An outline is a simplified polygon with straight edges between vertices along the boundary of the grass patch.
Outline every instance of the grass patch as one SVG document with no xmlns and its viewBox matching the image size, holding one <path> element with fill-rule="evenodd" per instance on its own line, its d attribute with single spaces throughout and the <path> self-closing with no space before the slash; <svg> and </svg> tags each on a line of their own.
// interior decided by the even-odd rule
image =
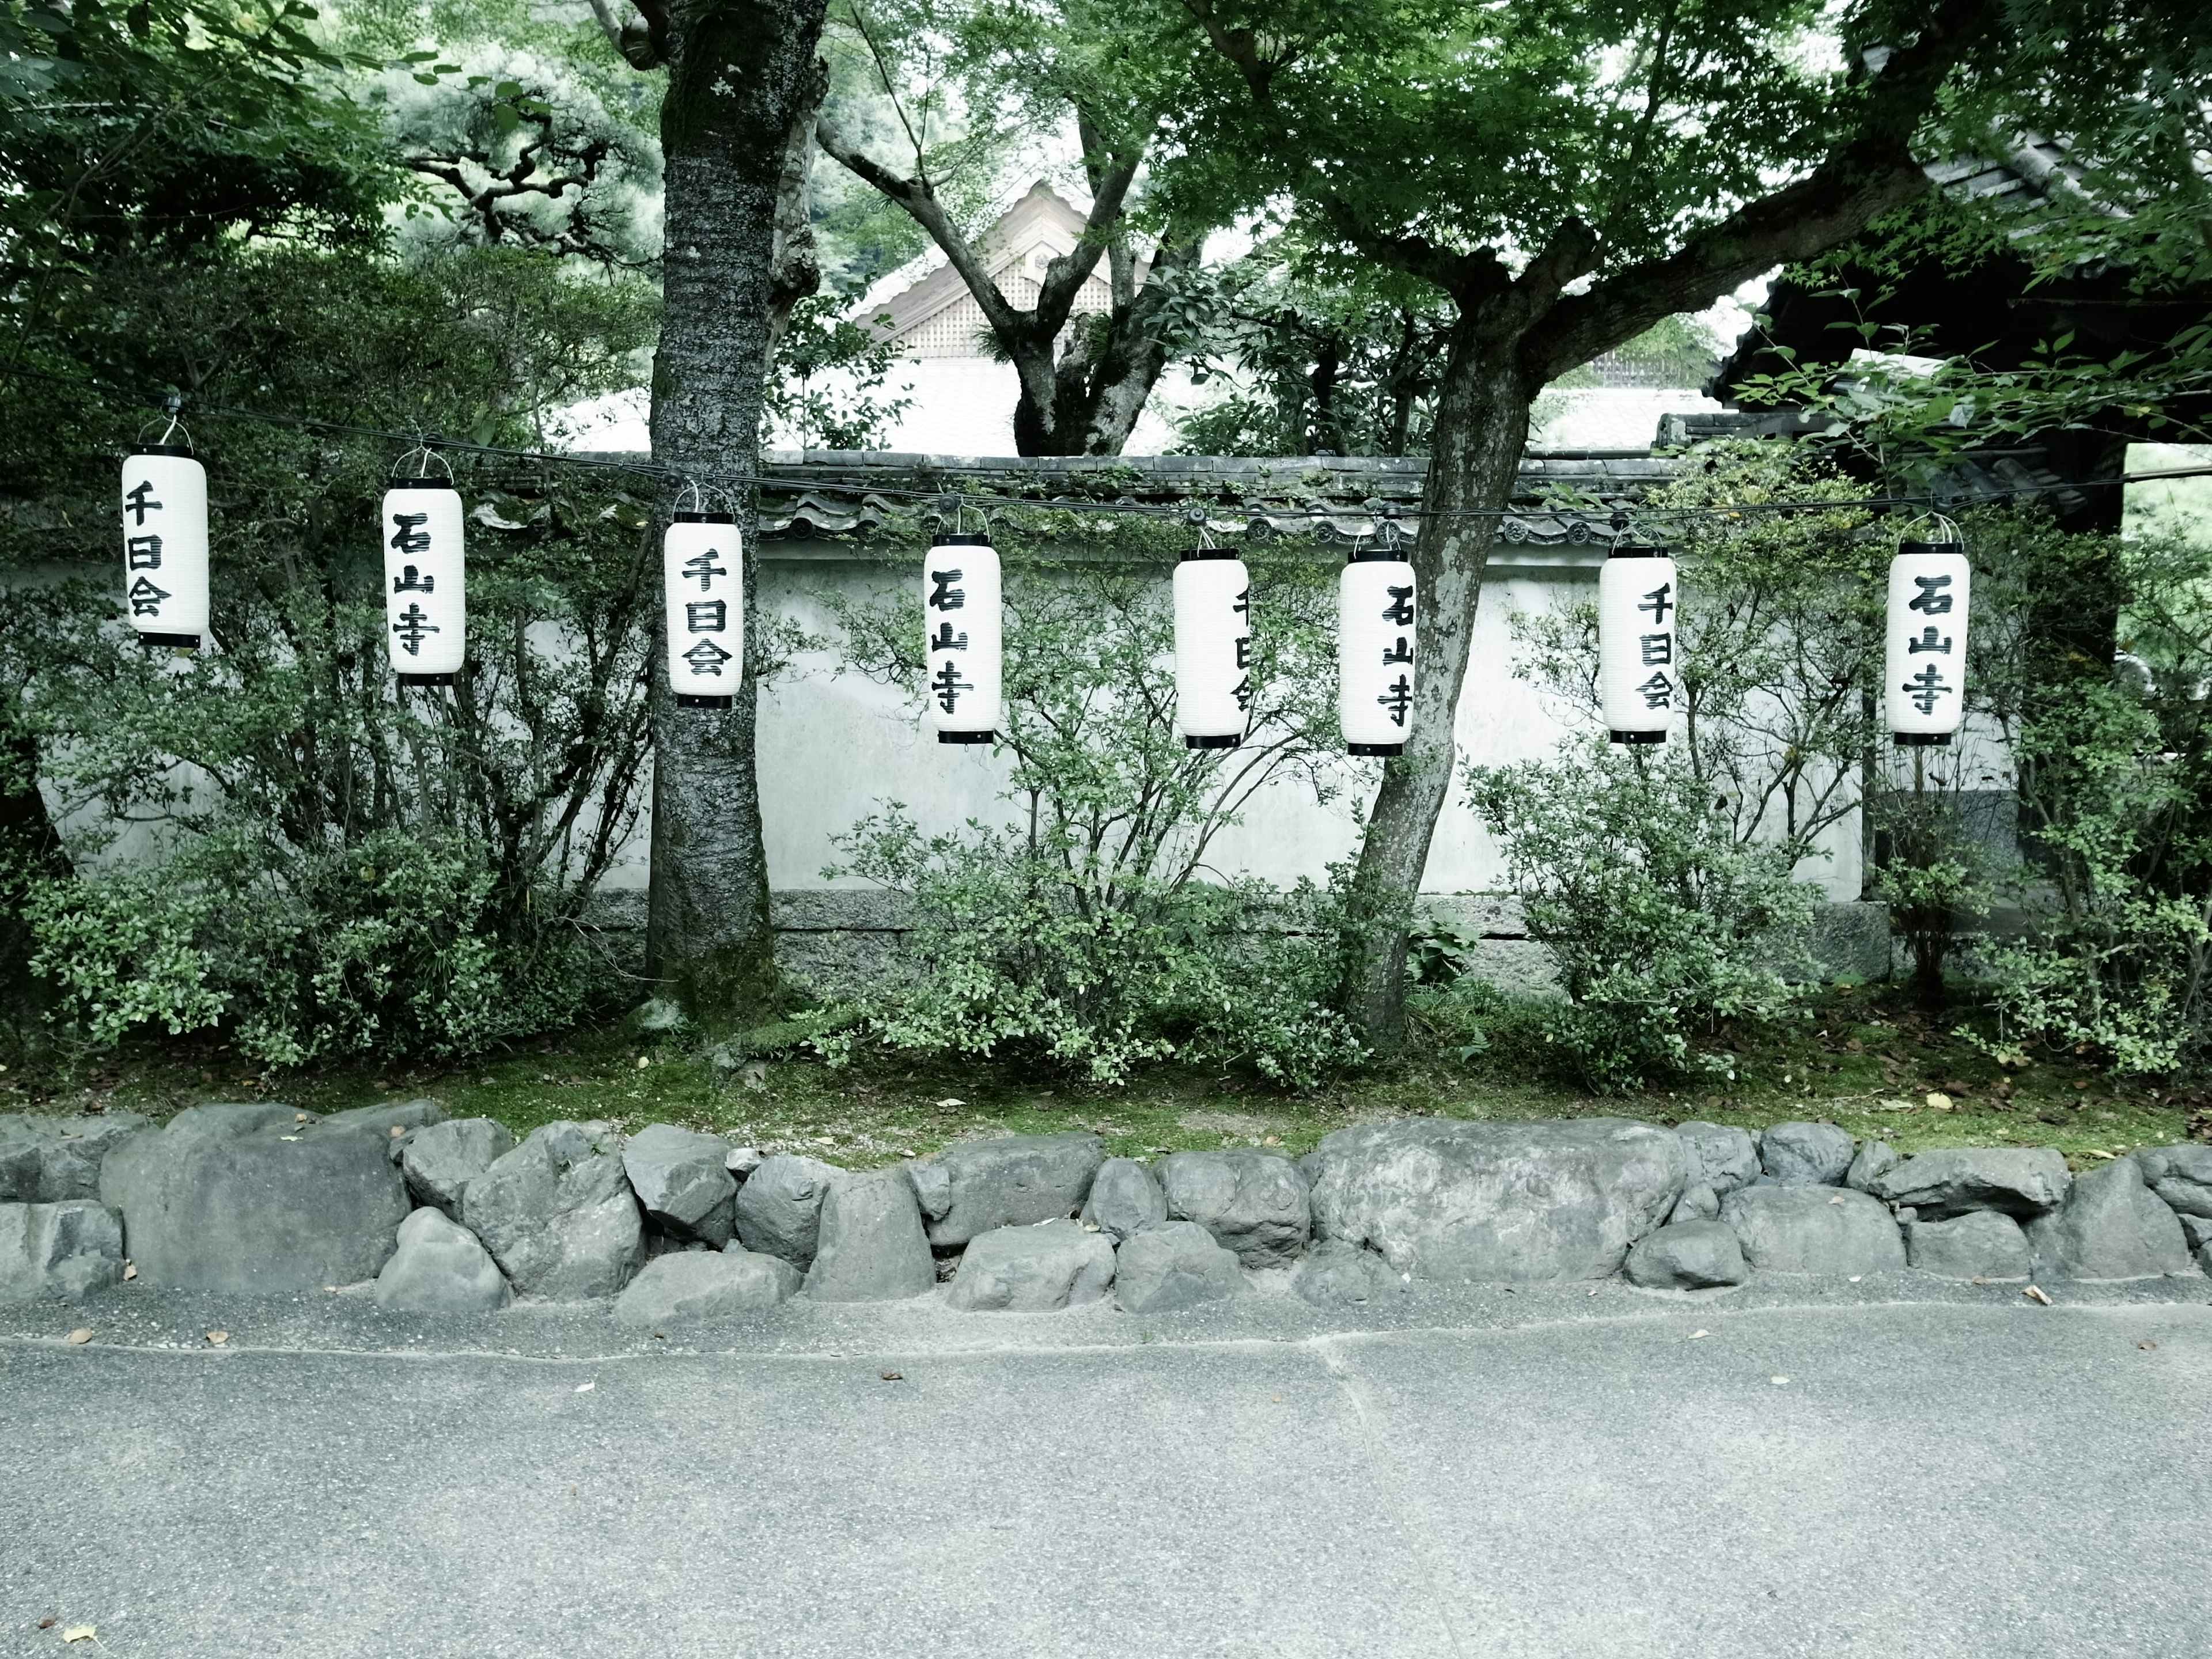
<svg viewBox="0 0 2212 1659">
<path fill-rule="evenodd" d="M 427 1093 L 458 1116 L 495 1116 L 520 1133 L 554 1119 L 607 1119 L 627 1129 L 665 1120 L 769 1150 L 802 1152 L 859 1168 L 992 1134 L 1091 1129 L 1122 1156 L 1258 1143 L 1303 1153 L 1330 1131 L 1358 1121 L 1419 1114 L 1478 1120 L 1617 1115 L 1671 1123 L 1695 1117 L 1758 1130 L 1780 1121 L 1822 1118 L 1907 1152 L 1940 1146 L 2053 1146 L 2077 1168 L 2139 1146 L 2183 1141 L 2208 1101 L 2160 1083 L 2113 1080 L 2078 1054 L 2039 1054 L 2003 1066 L 1953 1033 L 1959 1017 L 1928 1018 L 1885 988 L 1824 990 L 1797 1021 L 1759 1033 L 1716 1032 L 1705 1047 L 1725 1067 L 1704 1082 L 1598 1098 L 1555 1077 L 1529 1008 L 1428 992 L 1416 998 L 1415 1044 L 1405 1056 L 1305 1094 L 1289 1094 L 1247 1075 L 1164 1067 L 1113 1091 L 1001 1062 L 872 1060 L 837 1072 L 808 1058 L 761 1058 L 719 1083 L 689 1039 L 640 1035 L 620 1025 L 581 1029 L 467 1064 L 351 1064 L 270 1074 L 219 1044 L 143 1042 L 99 1057 L 52 1057 L 0 1072 L 0 1110 L 139 1110 L 160 1116 L 203 1101 L 276 1099 L 320 1112 Z"/>
</svg>

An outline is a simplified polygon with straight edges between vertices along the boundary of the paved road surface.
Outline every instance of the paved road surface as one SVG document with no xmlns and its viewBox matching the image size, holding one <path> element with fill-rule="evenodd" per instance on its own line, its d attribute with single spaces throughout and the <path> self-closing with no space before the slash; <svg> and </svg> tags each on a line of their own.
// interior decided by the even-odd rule
<svg viewBox="0 0 2212 1659">
<path fill-rule="evenodd" d="M 0 1334 L 0 1654 L 100 1653 L 121 1659 L 899 1656 L 903 1659 L 1608 1656 L 2121 1656 L 2212 1655 L 2212 1311 L 2203 1280 L 2045 1310 L 1996 1289 L 1928 1301 L 1657 1300 L 1619 1288 L 1443 1297 L 1372 1329 L 1344 1331 L 1281 1297 L 1224 1322 L 788 1312 L 713 1339 L 619 1332 L 597 1313 L 395 1328 L 351 1310 L 146 1300 L 17 1314 Z M 229 1319 L 231 1346 L 208 1349 L 195 1328 Z M 77 1318 L 100 1329 L 89 1346 L 55 1340 Z M 60 1644 L 75 1623 L 95 1624 L 100 1647 Z"/>
</svg>

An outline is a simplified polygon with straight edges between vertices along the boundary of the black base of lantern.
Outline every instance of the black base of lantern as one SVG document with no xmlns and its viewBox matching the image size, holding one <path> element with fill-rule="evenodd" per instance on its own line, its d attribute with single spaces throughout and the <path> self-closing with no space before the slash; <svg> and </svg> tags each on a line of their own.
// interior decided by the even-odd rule
<svg viewBox="0 0 2212 1659">
<path fill-rule="evenodd" d="M 1186 736 L 1184 740 L 1188 750 L 1224 750 L 1237 747 L 1242 741 L 1239 735 L 1219 735 L 1216 736 Z"/>
<path fill-rule="evenodd" d="M 141 642 L 149 647 L 189 650 L 197 650 L 202 643 L 202 636 L 198 634 L 149 633 L 139 635 Z"/>
<path fill-rule="evenodd" d="M 1899 748 L 1939 746 L 1948 746 L 1952 741 L 1952 735 L 1946 733 L 1894 733 L 1893 745 Z"/>
<path fill-rule="evenodd" d="M 1613 730 L 1608 732 L 1609 742 L 1635 745 L 1663 744 L 1668 735 L 1663 732 L 1629 731 Z"/>
<path fill-rule="evenodd" d="M 987 744 L 994 741 L 996 735 L 995 732 L 958 732 L 939 731 L 937 734 L 938 743 L 944 744 Z"/>
<path fill-rule="evenodd" d="M 733 706 L 735 698 L 732 696 L 700 695 L 675 693 L 675 703 L 679 708 L 713 709 L 727 709 Z"/>
<path fill-rule="evenodd" d="M 1347 743 L 1346 750 L 1349 755 L 1356 757 L 1395 757 L 1403 755 L 1405 745 L 1402 744 L 1375 744 Z"/>
<path fill-rule="evenodd" d="M 430 687 L 434 686 L 450 686 L 455 684 L 457 676 L 452 672 L 423 674 L 402 673 L 398 676 L 398 683 L 403 686 Z"/>
</svg>

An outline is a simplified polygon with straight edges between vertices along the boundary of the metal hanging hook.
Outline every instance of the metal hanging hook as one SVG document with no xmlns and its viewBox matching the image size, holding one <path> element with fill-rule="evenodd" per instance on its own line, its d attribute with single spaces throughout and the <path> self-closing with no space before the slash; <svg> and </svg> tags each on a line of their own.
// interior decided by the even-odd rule
<svg viewBox="0 0 2212 1659">
<path fill-rule="evenodd" d="M 184 435 L 184 447 L 191 448 L 193 442 L 189 429 L 179 416 L 184 398 L 181 393 L 172 392 L 164 398 L 161 407 L 166 416 L 166 425 L 162 433 L 154 442 L 155 447 L 168 447 L 173 436 L 181 431 Z M 146 429 L 154 422 L 150 420 L 141 426 L 134 440 L 135 444 L 144 445 Z"/>
<path fill-rule="evenodd" d="M 1211 532 L 1207 513 L 1204 507 L 1194 506 L 1184 510 L 1182 516 L 1187 522 L 1194 526 L 1197 532 L 1200 551 L 1217 550 Z"/>
<path fill-rule="evenodd" d="M 448 485 L 453 482 L 453 473 L 449 461 L 439 451 L 434 441 L 426 440 L 397 458 L 389 475 L 395 478 L 404 476 L 408 464 L 420 457 L 420 462 L 412 476 L 419 480 L 429 477 L 429 463 L 434 459 L 443 470 Z"/>
<path fill-rule="evenodd" d="M 705 508 L 703 495 L 696 480 L 687 477 L 684 480 L 684 488 L 679 492 L 674 510 L 679 512 L 686 510 L 683 504 L 684 496 L 688 494 L 691 502 L 690 511 L 703 512 Z"/>
</svg>

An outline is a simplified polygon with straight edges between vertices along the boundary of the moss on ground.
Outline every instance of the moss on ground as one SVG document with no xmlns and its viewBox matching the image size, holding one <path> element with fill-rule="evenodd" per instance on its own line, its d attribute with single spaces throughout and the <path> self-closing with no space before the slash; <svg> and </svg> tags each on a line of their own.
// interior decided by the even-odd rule
<svg viewBox="0 0 2212 1659">
<path fill-rule="evenodd" d="M 1302 1153 L 1329 1131 L 1364 1120 L 1419 1114 L 1474 1119 L 1619 1115 L 1668 1122 L 1697 1117 L 1757 1130 L 1790 1119 L 1824 1119 L 1908 1152 L 1941 1145 L 2057 1146 L 2076 1168 L 2138 1146 L 2181 1141 L 2208 1102 L 2155 1080 L 2114 1080 L 2077 1054 L 2019 1056 L 2003 1065 L 1954 1033 L 1960 1017 L 1927 1018 L 1878 988 L 1825 991 L 1796 1022 L 1753 1035 L 1717 1033 L 1705 1050 L 1720 1067 L 1705 1079 L 1611 1097 L 1595 1097 L 1556 1075 L 1530 1013 L 1427 994 L 1418 1000 L 1415 1048 L 1401 1057 L 1308 1094 L 1289 1094 L 1249 1076 L 1164 1069 L 1109 1090 L 1008 1063 L 873 1060 L 840 1073 L 807 1058 L 764 1058 L 718 1084 L 690 1041 L 611 1026 L 583 1029 L 465 1063 L 351 1064 L 270 1074 L 222 1047 L 181 1041 L 140 1043 L 99 1058 L 52 1058 L 0 1073 L 0 1110 L 136 1109 L 161 1115 L 202 1100 L 276 1098 L 323 1111 L 426 1093 L 457 1115 L 492 1115 L 520 1133 L 554 1119 L 607 1118 L 629 1129 L 660 1120 L 713 1131 L 766 1150 L 802 1151 L 853 1166 L 880 1164 L 983 1134 L 1093 1129 L 1121 1155 L 1261 1143 Z"/>
</svg>

